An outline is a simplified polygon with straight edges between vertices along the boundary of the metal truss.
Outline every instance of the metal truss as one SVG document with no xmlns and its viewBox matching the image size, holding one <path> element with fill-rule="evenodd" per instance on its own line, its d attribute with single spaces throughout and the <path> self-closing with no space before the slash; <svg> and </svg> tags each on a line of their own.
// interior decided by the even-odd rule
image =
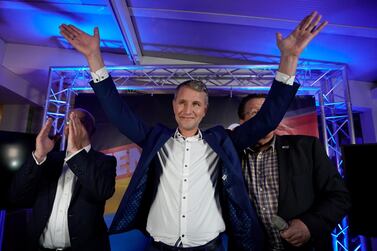
<svg viewBox="0 0 377 251">
<path fill-rule="evenodd" d="M 278 68 L 278 64 L 267 64 L 263 65 L 165 65 L 143 66 L 113 66 L 107 67 L 115 82 L 118 90 L 122 92 L 160 94 L 158 93 L 172 93 L 177 85 L 183 81 L 190 79 L 200 80 L 206 83 L 211 95 L 240 95 L 250 92 L 267 92 Z M 343 174 L 342 152 L 339 144 L 355 143 L 351 104 L 348 84 L 347 69 L 345 65 L 305 61 L 300 61 L 295 78 L 301 85 L 298 95 L 315 95 L 322 131 L 322 140 L 330 158 L 336 162 L 339 172 Z M 54 132 L 61 135 L 65 122 L 65 118 L 74 101 L 74 97 L 81 92 L 93 92 L 88 83 L 90 79 L 89 69 L 85 67 L 51 67 L 50 72 L 49 88 L 45 107 L 44 118 L 49 117 L 54 118 Z M 352 251 L 364 249 L 359 238 L 348 238 L 348 228 L 346 218 L 333 232 L 333 246 L 335 251 Z M 64 148 L 64 139 L 60 148 Z"/>
</svg>

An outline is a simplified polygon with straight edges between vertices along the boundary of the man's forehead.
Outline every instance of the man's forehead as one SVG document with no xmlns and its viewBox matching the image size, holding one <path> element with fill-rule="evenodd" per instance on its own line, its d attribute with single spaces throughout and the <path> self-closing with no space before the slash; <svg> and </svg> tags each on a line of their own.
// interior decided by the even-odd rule
<svg viewBox="0 0 377 251">
<path fill-rule="evenodd" d="M 198 91 L 193 89 L 189 87 L 182 87 L 178 92 L 177 94 L 177 98 L 180 99 L 186 99 L 190 97 L 191 98 L 205 98 L 206 94 L 206 93 L 202 91 Z"/>
<path fill-rule="evenodd" d="M 254 99 L 250 99 L 246 104 L 246 106 L 251 107 L 257 108 L 259 107 L 264 103 L 265 99 L 266 98 L 252 98 Z"/>
</svg>

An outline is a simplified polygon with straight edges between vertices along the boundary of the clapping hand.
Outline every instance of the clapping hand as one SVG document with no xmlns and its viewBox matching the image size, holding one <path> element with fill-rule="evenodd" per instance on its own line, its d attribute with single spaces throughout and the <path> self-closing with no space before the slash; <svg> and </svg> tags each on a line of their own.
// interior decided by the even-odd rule
<svg viewBox="0 0 377 251">
<path fill-rule="evenodd" d="M 34 155 L 38 162 L 41 162 L 54 147 L 55 143 L 55 141 L 50 139 L 48 136 L 52 126 L 52 122 L 53 122 L 52 118 L 48 118 L 48 119 L 43 127 L 37 136 L 36 141 L 36 148 L 34 152 Z"/>
<path fill-rule="evenodd" d="M 71 112 L 69 116 L 70 121 L 69 122 L 69 129 L 68 138 L 67 149 L 68 155 L 72 154 L 78 151 L 84 147 L 86 146 L 89 141 L 88 138 L 88 134 L 85 128 L 81 122 L 78 116 L 75 112 Z"/>
</svg>

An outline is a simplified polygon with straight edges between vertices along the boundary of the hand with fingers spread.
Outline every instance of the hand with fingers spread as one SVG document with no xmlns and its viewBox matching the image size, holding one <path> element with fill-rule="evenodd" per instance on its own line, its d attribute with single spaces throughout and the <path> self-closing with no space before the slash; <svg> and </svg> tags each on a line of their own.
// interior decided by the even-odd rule
<svg viewBox="0 0 377 251">
<path fill-rule="evenodd" d="M 313 12 L 308 16 L 306 16 L 289 36 L 283 39 L 281 32 L 276 34 L 278 48 L 280 49 L 282 55 L 293 56 L 299 57 L 301 53 L 313 38 L 329 23 L 325 21 L 320 24 L 319 23 L 322 17 L 317 12 Z"/>
<path fill-rule="evenodd" d="M 307 227 L 301 220 L 297 219 L 293 219 L 290 223 L 288 228 L 281 232 L 281 237 L 287 241 L 287 242 L 296 247 L 298 247 L 304 245 L 310 239 L 311 235 L 309 230 Z"/>
<path fill-rule="evenodd" d="M 312 12 L 309 16 L 305 17 L 295 29 L 288 37 L 284 38 L 281 33 L 276 33 L 276 38 L 278 47 L 281 53 L 280 65 L 278 71 L 285 74 L 289 76 L 293 76 L 295 75 L 299 57 L 302 52 L 313 38 L 318 35 L 321 30 L 329 23 L 325 21 L 320 24 L 321 16 L 316 12 Z"/>
<path fill-rule="evenodd" d="M 69 129 L 67 147 L 67 149 L 68 155 L 72 154 L 78 151 L 90 143 L 89 138 L 87 131 L 81 122 L 79 118 L 75 112 L 71 112 L 69 118 L 70 116 Z"/>
<path fill-rule="evenodd" d="M 59 27 L 61 35 L 78 51 L 84 55 L 88 62 L 92 72 L 95 72 L 105 66 L 104 65 L 100 50 L 100 38 L 99 31 L 98 27 L 94 28 L 93 35 L 90 35 L 83 31 L 73 25 L 62 24 Z"/>
<path fill-rule="evenodd" d="M 52 122 L 53 122 L 51 118 L 48 118 L 47 122 L 45 124 L 37 136 L 36 141 L 36 148 L 34 152 L 34 155 L 38 162 L 42 161 L 53 148 L 55 144 L 55 141 L 50 139 L 48 136 L 52 126 Z"/>
</svg>

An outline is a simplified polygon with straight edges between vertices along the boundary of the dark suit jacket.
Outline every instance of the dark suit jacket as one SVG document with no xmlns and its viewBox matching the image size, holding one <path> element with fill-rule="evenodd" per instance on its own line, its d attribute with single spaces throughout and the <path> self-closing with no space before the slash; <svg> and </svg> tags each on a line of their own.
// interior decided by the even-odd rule
<svg viewBox="0 0 377 251">
<path fill-rule="evenodd" d="M 234 131 L 229 132 L 219 125 L 203 132 L 203 138 L 220 157 L 219 183 L 220 201 L 227 232 L 229 236 L 230 244 L 234 250 L 262 250 L 262 240 L 261 231 L 255 211 L 248 199 L 243 179 L 238 152 L 252 144 L 276 127 L 284 115 L 298 88 L 297 84 L 290 86 L 275 81 L 271 89 L 270 94 L 258 115 Z M 153 127 L 147 125 L 132 111 L 124 100 L 119 96 L 111 77 L 99 83 L 91 84 L 104 110 L 111 121 L 124 134 L 143 149 L 142 155 L 110 228 L 110 233 L 119 233 L 136 228 L 145 231 L 148 213 L 157 191 L 161 172 L 161 166 L 156 154 L 159 150 L 173 134 L 176 131 L 159 124 Z"/>
<path fill-rule="evenodd" d="M 77 178 L 67 215 L 71 246 L 73 251 L 94 250 L 102 251 L 110 249 L 107 229 L 103 217 L 105 201 L 111 197 L 115 191 L 116 159 L 111 156 L 107 156 L 91 149 L 88 153 L 83 149 L 81 152 L 71 158 L 67 163 L 70 168 Z M 58 182 L 64 162 L 65 152 L 53 152 L 47 155 L 46 161 L 39 167 L 31 155 L 29 159 L 25 164 L 17 173 L 12 181 L 11 192 L 11 199 L 15 205 L 28 206 L 32 207 L 32 221 L 29 227 L 30 234 L 33 241 L 33 246 L 37 246 L 40 238 L 51 214 Z"/>
<path fill-rule="evenodd" d="M 311 239 L 306 246 L 299 248 L 295 248 L 286 244 L 287 250 L 310 250 L 323 251 L 332 250 L 331 239 L 331 232 L 346 214 L 350 206 L 350 197 L 341 177 L 336 168 L 329 159 L 320 142 L 317 138 L 308 136 L 294 135 L 277 136 L 275 143 L 278 158 L 279 174 L 279 192 L 278 215 L 288 221 L 297 218 L 302 220 L 308 228 L 311 234 Z"/>
</svg>

